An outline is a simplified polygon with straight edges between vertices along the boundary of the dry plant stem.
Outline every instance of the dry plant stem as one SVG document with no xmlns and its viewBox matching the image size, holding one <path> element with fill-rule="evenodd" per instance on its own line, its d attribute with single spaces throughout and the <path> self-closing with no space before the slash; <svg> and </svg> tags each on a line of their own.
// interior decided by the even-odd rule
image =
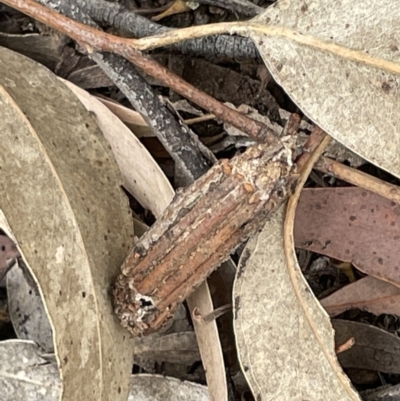
<svg viewBox="0 0 400 401">
<path fill-rule="evenodd" d="M 355 343 L 356 342 L 354 337 L 351 337 L 344 343 L 336 347 L 335 351 L 337 355 L 338 354 L 344 352 L 352 348 L 352 347 Z"/>
<path fill-rule="evenodd" d="M 318 147 L 322 141 L 326 137 L 326 133 L 319 127 L 315 126 L 305 145 L 306 152 L 301 155 L 296 162 L 299 173 L 301 173 L 304 168 L 306 168 L 307 163 L 308 163 L 311 156 Z"/>
<path fill-rule="evenodd" d="M 212 312 L 204 316 L 200 312 L 199 308 L 195 308 L 192 312 L 192 318 L 202 323 L 206 323 L 215 320 L 223 315 L 228 312 L 232 311 L 232 304 L 227 304 L 216 309 Z"/>
<path fill-rule="evenodd" d="M 81 43 L 85 44 L 89 53 L 100 51 L 115 53 L 124 57 L 133 64 L 175 91 L 225 121 L 231 124 L 261 142 L 272 143 L 276 141 L 275 133 L 265 125 L 250 118 L 226 106 L 188 83 L 178 76 L 148 57 L 143 56 L 140 51 L 128 43 L 133 39 L 126 39 L 111 35 L 72 20 L 31 0 L 2 0 L 2 2 L 56 29 Z"/>
<path fill-rule="evenodd" d="M 180 303 L 203 282 L 205 278 L 229 256 L 237 246 L 263 225 L 268 216 L 287 198 L 296 179 L 292 167 L 286 163 L 292 151 L 279 143 L 271 146 L 259 145 L 250 148 L 243 154 L 235 157 L 231 160 L 223 160 L 215 165 L 192 185 L 177 195 L 163 215 L 136 244 L 123 265 L 122 272 L 114 286 L 114 299 L 115 311 L 124 326 L 134 334 L 150 333 L 156 330 L 169 318 Z"/>
<path fill-rule="evenodd" d="M 400 188 L 397 186 L 386 182 L 355 169 L 344 165 L 331 159 L 322 156 L 313 168 L 317 170 L 345 181 L 359 187 L 364 188 L 384 197 L 400 204 Z"/>
</svg>

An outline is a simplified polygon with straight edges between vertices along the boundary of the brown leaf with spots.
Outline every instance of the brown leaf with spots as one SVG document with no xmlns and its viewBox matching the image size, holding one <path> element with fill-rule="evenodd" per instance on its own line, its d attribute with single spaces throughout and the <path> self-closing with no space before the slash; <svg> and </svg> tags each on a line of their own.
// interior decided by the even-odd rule
<svg viewBox="0 0 400 401">
<path fill-rule="evenodd" d="M 400 205 L 394 202 L 361 188 L 347 187 L 349 188 L 328 188 L 308 189 L 304 190 L 300 199 L 297 211 L 294 231 L 296 247 L 313 251 L 333 258 L 351 263 L 363 272 L 400 287 L 399 263 L 400 253 L 398 245 L 400 237 Z"/>
<path fill-rule="evenodd" d="M 368 276 L 346 286 L 327 297 L 321 300 L 321 303 L 330 316 L 335 316 L 347 310 L 356 308 L 370 312 L 376 315 L 385 314 L 394 314 L 400 316 L 400 290 L 397 286 L 370 276 Z"/>
</svg>

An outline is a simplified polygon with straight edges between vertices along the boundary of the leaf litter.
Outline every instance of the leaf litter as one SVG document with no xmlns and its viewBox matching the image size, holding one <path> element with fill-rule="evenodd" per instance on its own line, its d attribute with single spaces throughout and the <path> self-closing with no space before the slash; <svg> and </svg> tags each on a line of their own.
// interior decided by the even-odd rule
<svg viewBox="0 0 400 401">
<path fill-rule="evenodd" d="M 63 381 L 62 400 L 76 399 L 83 396 L 87 399 L 123 399 L 124 394 L 120 387 L 125 377 L 128 382 L 131 359 L 129 347 L 130 341 L 115 320 L 108 297 L 107 286 L 127 252 L 133 233 L 127 202 L 117 185 L 119 170 L 106 143 L 92 118 L 65 86 L 57 81 L 47 69 L 26 58 L 0 47 L 0 73 L 2 121 L 2 136 L 0 156 L 2 171 L 0 188 L 9 195 L 0 199 L 0 207 L 4 215 L 2 227 L 18 246 L 25 263 L 36 280 L 52 324 L 54 344 Z M 6 156 L 12 148 L 13 157 Z M 54 115 L 64 122 L 61 126 Z M 108 241 L 108 235 L 113 236 L 114 241 Z M 110 175 L 114 178 L 109 183 L 107 179 Z M 97 215 L 93 220 L 91 212 Z M 75 171 L 79 165 L 79 174 Z"/>
<path fill-rule="evenodd" d="M 400 217 L 400 205 L 383 197 L 361 188 L 345 187 L 341 188 L 327 188 L 305 189 L 300 199 L 295 225 L 295 243 L 298 248 L 307 249 L 343 261 L 350 262 L 362 272 L 400 286 L 397 245 L 400 238 Z"/>
<path fill-rule="evenodd" d="M 373 123 L 370 119 L 378 115 L 381 116 L 383 111 L 389 114 L 397 114 L 392 112 L 397 102 L 396 95 L 392 89 L 397 87 L 397 78 L 392 79 L 392 76 L 384 75 L 383 80 L 370 78 L 373 85 L 372 91 L 368 85 L 366 89 L 364 76 L 376 78 L 371 68 L 360 69 L 362 76 L 360 85 L 354 68 L 355 62 L 342 61 L 337 65 L 337 60 L 325 57 L 320 55 L 318 48 L 314 48 L 314 52 L 315 60 L 310 61 L 308 50 L 296 43 L 291 43 L 289 47 L 284 43 L 281 47 L 284 51 L 288 50 L 288 53 L 283 52 L 285 59 L 278 60 L 278 63 L 272 66 L 271 71 L 275 71 L 274 77 L 282 84 L 289 94 L 296 102 L 299 106 L 312 120 L 317 122 L 326 130 L 336 138 L 364 158 L 374 162 L 395 175 L 399 175 L 396 165 L 397 142 L 393 141 L 391 147 L 387 147 L 387 136 L 393 135 L 387 128 L 393 121 L 383 116 L 386 120 L 381 124 L 381 119 L 377 118 Z M 307 31 L 321 39 L 327 39 L 327 35 L 332 35 L 328 40 L 340 40 L 343 36 L 338 36 L 343 32 L 351 32 L 347 37 L 345 34 L 346 46 L 353 43 L 358 44 L 357 38 L 352 37 L 360 33 L 364 27 L 363 25 L 355 28 L 351 25 L 345 27 L 346 31 L 340 31 L 343 27 L 339 27 L 337 32 L 336 27 L 342 23 L 343 19 L 337 18 L 336 13 L 342 13 L 341 17 L 349 19 L 353 18 L 352 22 L 356 22 L 359 15 L 359 9 L 348 1 L 339 1 L 335 5 L 329 4 L 329 9 L 333 13 L 327 13 L 324 7 L 325 1 L 300 2 L 296 7 L 288 7 L 289 3 L 285 0 L 281 0 L 276 3 L 274 7 L 267 10 L 264 14 L 267 18 L 271 18 L 287 26 L 291 24 L 299 24 L 295 28 L 305 29 L 306 24 L 312 19 L 312 23 Z M 381 305 L 373 299 L 369 298 L 364 289 L 368 287 L 365 283 L 369 283 L 370 287 L 383 292 L 377 295 L 383 300 L 385 291 L 390 294 L 389 297 L 396 297 L 397 288 L 390 284 L 378 280 L 372 277 L 367 277 L 339 291 L 343 291 L 349 288 L 348 292 L 351 293 L 350 287 L 362 282 L 365 287 L 361 287 L 359 291 L 364 293 L 364 299 L 361 300 L 364 304 L 365 309 L 372 308 L 376 311 L 383 309 L 388 306 Z M 375 97 L 377 104 L 382 98 L 382 91 L 389 96 L 380 103 L 385 105 L 379 111 L 375 104 L 371 103 L 372 111 L 366 119 L 364 115 L 360 120 L 353 120 L 360 114 L 355 110 L 354 103 L 358 102 L 363 107 L 363 103 L 357 97 L 361 91 L 366 91 L 371 95 L 369 99 Z M 355 87 L 345 87 L 338 85 L 336 80 L 331 87 L 326 86 L 327 92 L 322 90 L 322 83 L 327 76 L 331 78 L 330 71 L 326 71 L 320 72 L 322 67 L 318 70 L 316 63 L 321 63 L 324 67 L 331 66 L 331 70 L 336 73 L 349 72 L 349 81 L 352 85 L 356 81 Z M 384 11 L 387 4 L 380 4 L 381 11 L 377 13 L 375 8 L 372 13 L 378 20 L 384 17 Z M 300 55 L 305 57 L 306 63 L 299 63 L 293 66 L 292 58 Z M 298 82 L 298 87 L 290 87 L 292 77 L 300 77 L 300 85 Z M 347 116 L 348 109 L 354 113 L 343 123 L 339 124 L 339 120 Z M 360 138 L 372 137 L 374 142 L 368 142 L 367 147 Z M 348 299 L 346 308 L 360 301 L 360 296 L 358 300 Z M 241 298 L 236 297 L 237 314 L 241 309 Z M 279 47 L 279 39 L 272 45 L 275 47 L 274 51 L 268 48 L 272 55 Z M 394 16 L 389 22 L 385 28 L 390 32 Z M 334 104 L 335 113 L 329 113 L 327 108 Z M 312 75 L 319 72 L 322 78 L 319 80 Z M 297 268 L 294 257 L 292 255 L 290 264 L 291 263 Z M 331 336 L 328 328 L 328 333 L 324 341 L 328 341 Z M 377 46 L 373 50 L 378 53 L 382 50 Z M 303 76 L 303 70 L 296 69 L 305 67 L 306 74 Z M 378 137 L 377 134 L 381 129 L 384 134 Z M 343 100 L 343 95 L 346 102 L 338 103 L 338 99 Z M 242 270 L 238 276 L 238 281 L 244 273 Z M 325 352 L 325 356 L 334 359 L 334 357 Z M 398 10 L 396 7 L 392 12 L 395 16 Z M 258 44 L 264 46 L 264 38 Z M 315 308 L 314 300 L 311 300 L 312 308 Z M 347 6 L 349 13 L 343 13 Z M 248 251 L 245 256 L 252 258 Z M 332 67 L 340 64 L 340 69 Z M 276 224 L 275 228 L 278 232 L 280 228 Z M 324 64 L 319 60 L 328 60 Z M 341 79 L 340 73 L 335 79 Z M 301 296 L 307 298 L 307 292 Z M 331 343 L 326 348 L 331 350 Z M 315 88 L 310 82 L 316 83 Z M 262 285 L 261 279 L 259 284 L 254 285 Z M 323 100 L 322 104 L 317 100 Z M 276 59 L 270 62 L 275 63 Z M 283 220 L 282 216 L 279 225 Z M 266 49 L 262 48 L 262 53 Z M 294 71 L 289 69 L 294 67 Z M 254 370 L 254 366 L 249 370 Z M 391 305 L 395 304 L 392 300 Z M 279 346 L 276 350 L 280 351 Z M 345 127 L 351 127 L 351 130 Z M 369 103 L 366 107 L 370 107 Z M 388 105 L 392 107 L 388 109 Z M 378 271 L 382 271 L 381 267 Z M 381 39 L 374 37 L 377 40 Z M 381 56 L 379 53 L 377 57 Z"/>
</svg>

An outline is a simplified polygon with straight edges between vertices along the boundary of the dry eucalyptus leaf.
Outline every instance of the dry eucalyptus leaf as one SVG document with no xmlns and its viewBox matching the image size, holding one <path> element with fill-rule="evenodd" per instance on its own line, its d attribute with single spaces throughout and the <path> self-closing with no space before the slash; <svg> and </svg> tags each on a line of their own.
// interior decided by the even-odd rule
<svg viewBox="0 0 400 401">
<path fill-rule="evenodd" d="M 400 205 L 371 191 L 356 187 L 338 187 L 336 188 L 309 188 L 304 190 L 301 195 L 296 215 L 294 234 L 295 234 L 296 247 L 313 251 L 342 261 L 349 262 L 365 273 L 390 282 L 400 287 L 398 244 L 400 237 L 399 227 L 400 223 Z"/>
<path fill-rule="evenodd" d="M 145 137 L 154 137 L 155 135 L 154 131 L 150 128 L 144 119 L 139 113 L 120 104 L 105 98 L 101 97 L 95 97 L 102 103 L 114 114 L 123 122 L 129 127 L 138 138 Z"/>
<path fill-rule="evenodd" d="M 181 401 L 210 401 L 209 395 L 206 387 L 198 384 L 180 380 L 170 377 L 166 377 L 158 375 L 141 374 L 132 376 L 130 393 L 127 401 L 164 401 L 168 400 Z"/>
<path fill-rule="evenodd" d="M 392 314 L 400 316 L 400 288 L 390 283 L 383 281 L 371 276 L 368 276 L 349 284 L 320 301 L 323 306 L 330 316 L 335 316 L 347 310 L 355 308 L 368 311 L 376 315 L 385 314 Z"/>
<path fill-rule="evenodd" d="M 44 355 L 40 348 L 34 342 L 17 340 L 0 341 L 0 353 L 3 358 L 0 367 L 0 397 L 1 401 L 27 400 L 32 401 L 56 401 L 61 391 L 61 385 L 56 365 Z M 210 401 L 207 388 L 201 385 L 169 377 L 165 377 L 157 375 L 141 374 L 130 376 L 130 380 L 128 401 L 163 401 L 167 400 L 186 401 Z"/>
<path fill-rule="evenodd" d="M 345 368 L 353 368 L 373 370 L 393 374 L 400 374 L 400 338 L 396 335 L 374 326 L 363 323 L 338 319 L 333 319 L 332 324 L 335 330 L 335 341 L 337 346 L 343 344 L 351 338 L 354 338 L 355 344 L 349 349 L 338 354 L 338 359 L 341 365 Z"/>
<path fill-rule="evenodd" d="M 235 317 L 234 324 L 238 351 L 243 371 L 253 392 L 255 399 L 272 399 L 278 401 L 292 401 L 315 400 L 336 401 L 359 400 L 358 396 L 350 387 L 348 379 L 341 370 L 335 356 L 333 334 L 329 318 L 311 292 L 300 270 L 296 273 L 302 282 L 297 289 L 291 279 L 286 263 L 283 247 L 283 236 L 282 232 L 284 211 L 282 206 L 264 227 L 261 233 L 250 240 L 243 253 L 239 265 L 233 296 L 235 306 Z M 301 294 L 300 300 L 297 291 Z"/>
<path fill-rule="evenodd" d="M 19 263 L 13 267 L 7 275 L 7 295 L 10 318 L 15 332 L 19 339 L 35 341 L 43 349 L 49 353 L 54 352 L 54 347 L 52 334 L 52 330 L 38 287 L 28 269 L 23 263 Z"/>
<path fill-rule="evenodd" d="M 126 400 L 132 358 L 130 340 L 113 314 L 108 289 L 115 278 L 133 240 L 133 226 L 127 200 L 119 187 L 122 179 L 109 146 L 92 117 L 72 93 L 47 69 L 28 59 L 4 48 L 0 48 L 0 96 L 0 106 L 2 139 L 0 143 L 0 191 L 8 196 L 0 197 L 0 208 L 3 213 L 3 228 L 16 243 L 25 262 L 37 283 L 52 325 L 56 354 L 62 377 L 62 400 Z"/>
<path fill-rule="evenodd" d="M 104 105 L 95 97 L 70 82 L 62 80 L 68 86 L 84 105 L 86 109 L 94 114 L 97 122 L 105 137 L 110 144 L 124 179 L 124 186 L 138 201 L 145 208 L 151 210 L 155 216 L 159 216 L 164 210 L 164 204 L 168 204 L 172 199 L 174 192 L 171 185 L 158 165 L 147 150 L 130 130 Z M 159 200 L 164 197 L 166 201 Z M 151 180 L 152 185 L 148 185 Z"/>
<path fill-rule="evenodd" d="M 18 250 L 14 242 L 4 235 L 0 235 L 0 282 L 9 270 L 12 264 L 15 259 L 19 254 Z"/>
<path fill-rule="evenodd" d="M 348 54 L 342 50 L 347 48 L 359 51 L 368 56 L 397 63 L 400 61 L 400 53 L 399 49 L 400 33 L 398 26 L 400 15 L 400 3 L 389 0 L 355 2 L 351 0 L 301 0 L 294 2 L 290 0 L 279 0 L 262 14 L 251 21 L 284 27 L 294 32 L 300 40 L 305 37 L 310 37 L 315 41 L 313 46 L 304 45 L 286 37 L 271 36 L 252 33 L 248 35 L 254 40 L 267 67 L 275 79 L 303 112 L 327 133 L 357 154 L 400 178 L 400 121 L 398 117 L 399 111 L 400 77 L 386 70 L 384 61 L 378 68 L 350 60 Z M 341 56 L 336 55 L 329 51 L 320 50 L 322 43 L 334 44 Z"/>
<path fill-rule="evenodd" d="M 1 401 L 17 401 L 21 400 L 38 401 L 57 401 L 61 392 L 61 384 L 57 367 L 55 364 L 49 363 L 48 359 L 43 357 L 43 351 L 34 342 L 18 340 L 0 341 L 0 355 L 3 357 L 0 365 L 0 397 Z"/>
<path fill-rule="evenodd" d="M 141 360 L 151 360 L 159 363 L 166 362 L 180 364 L 189 366 L 200 359 L 199 349 L 196 340 L 195 332 L 188 331 L 187 332 L 175 333 L 163 335 L 158 337 L 148 336 L 138 338 L 135 343 L 135 360 L 137 358 Z M 138 360 L 137 364 L 141 366 L 140 362 Z"/>
<path fill-rule="evenodd" d="M 193 319 L 193 324 L 197 337 L 201 357 L 206 374 L 208 387 L 210 392 L 210 399 L 213 401 L 219 401 L 228 400 L 226 377 L 223 355 L 217 326 L 215 320 L 204 323 L 199 322 Z M 187 298 L 187 303 L 191 312 L 197 307 L 202 315 L 206 315 L 213 312 L 214 308 L 209 288 L 206 281 L 198 287 L 196 291 Z"/>
<path fill-rule="evenodd" d="M 8 34 L 0 32 L 0 46 L 3 46 L 26 56 L 42 64 L 53 70 L 62 59 L 62 50 L 68 42 L 69 38 L 55 31 L 52 31 L 51 35 L 46 35 L 34 33 L 19 35 L 21 34 Z"/>
</svg>

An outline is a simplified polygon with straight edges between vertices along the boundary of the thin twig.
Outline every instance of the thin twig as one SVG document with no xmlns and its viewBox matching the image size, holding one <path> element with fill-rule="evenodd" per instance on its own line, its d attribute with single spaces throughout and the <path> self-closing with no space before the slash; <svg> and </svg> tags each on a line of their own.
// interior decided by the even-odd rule
<svg viewBox="0 0 400 401">
<path fill-rule="evenodd" d="M 191 85 L 153 60 L 145 56 L 130 43 L 133 39 L 127 39 L 108 34 L 70 19 L 31 0 L 1 0 L 6 4 L 56 29 L 81 43 L 85 44 L 89 53 L 100 51 L 115 53 L 124 57 L 137 67 L 141 68 L 149 75 L 157 79 L 175 91 L 221 119 L 240 129 L 252 137 L 264 143 L 276 143 L 275 133 L 265 125 L 246 116 L 230 108 Z"/>
<path fill-rule="evenodd" d="M 346 351 L 350 349 L 354 346 L 356 342 L 354 337 L 350 337 L 345 343 L 338 345 L 335 349 L 336 354 L 338 354 Z"/>
<path fill-rule="evenodd" d="M 314 169 L 342 180 L 361 188 L 364 188 L 395 202 L 400 204 L 400 188 L 396 186 L 353 168 L 342 164 L 326 157 L 321 157 L 318 162 L 314 165 Z"/>
</svg>

